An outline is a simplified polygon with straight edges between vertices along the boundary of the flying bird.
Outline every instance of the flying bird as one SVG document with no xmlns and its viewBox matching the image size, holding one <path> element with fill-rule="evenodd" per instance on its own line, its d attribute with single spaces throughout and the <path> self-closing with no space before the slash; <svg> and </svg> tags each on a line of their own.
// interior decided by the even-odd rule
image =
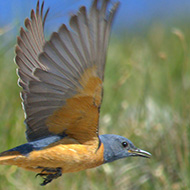
<svg viewBox="0 0 190 190">
<path fill-rule="evenodd" d="M 40 5 L 39 1 L 37 2 L 36 11 L 32 10 L 30 18 L 26 18 L 25 23 L 25 29 L 21 27 L 20 34 L 17 38 L 16 53 L 15 61 L 18 67 L 17 71 L 19 78 L 18 83 L 22 88 L 21 96 L 23 108 L 25 113 L 26 137 L 28 142 L 4 152 L 0 153 L 0 164 L 7 165 L 14 165 L 32 171 L 37 172 L 37 176 L 43 177 L 43 181 L 41 185 L 45 185 L 59 177 L 64 173 L 75 172 L 91 168 L 123 158 L 134 156 L 139 156 L 149 158 L 151 154 L 134 146 L 132 142 L 126 138 L 118 135 L 109 134 L 99 135 L 99 116 L 103 93 L 103 89 L 104 71 L 108 44 L 112 22 L 119 5 L 119 2 L 112 3 L 108 0 L 94 0 L 88 13 L 86 7 L 82 6 L 76 15 L 71 16 L 70 21 L 70 29 L 63 23 L 57 32 L 53 32 L 48 42 L 44 37 L 44 26 L 49 10 L 44 12 L 44 2 Z"/>
</svg>

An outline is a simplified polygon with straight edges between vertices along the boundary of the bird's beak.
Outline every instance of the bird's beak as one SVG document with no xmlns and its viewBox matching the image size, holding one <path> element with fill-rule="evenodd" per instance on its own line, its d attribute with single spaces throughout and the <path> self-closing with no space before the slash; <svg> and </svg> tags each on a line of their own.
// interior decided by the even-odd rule
<svg viewBox="0 0 190 190">
<path fill-rule="evenodd" d="M 142 150 L 138 148 L 129 150 L 127 151 L 132 154 L 130 155 L 132 156 L 138 156 L 148 158 L 152 157 L 151 156 L 151 154 L 149 152 Z"/>
</svg>

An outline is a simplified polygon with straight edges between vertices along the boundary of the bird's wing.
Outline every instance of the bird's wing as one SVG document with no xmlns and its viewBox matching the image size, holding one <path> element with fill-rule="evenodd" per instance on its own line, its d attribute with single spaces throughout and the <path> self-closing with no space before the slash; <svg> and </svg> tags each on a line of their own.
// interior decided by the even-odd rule
<svg viewBox="0 0 190 190">
<path fill-rule="evenodd" d="M 31 20 L 27 19 L 25 23 L 27 31 L 21 30 L 21 34 L 18 38 L 18 45 L 16 48 L 16 62 L 19 67 L 18 72 L 20 79 L 19 83 L 23 88 L 22 96 L 24 109 L 26 113 L 26 121 L 27 129 L 26 133 L 28 141 L 32 141 L 57 134 L 60 135 L 67 135 L 72 138 L 83 144 L 91 144 L 95 139 L 98 143 L 98 130 L 99 112 L 102 100 L 103 91 L 102 87 L 106 55 L 110 32 L 112 21 L 118 6 L 118 2 L 113 5 L 110 11 L 107 11 L 109 0 L 100 1 L 94 0 L 88 15 L 85 7 L 81 7 L 77 15 L 72 16 L 70 20 L 70 31 L 64 24 L 60 27 L 58 32 L 54 32 L 48 42 L 44 42 L 43 26 L 47 13 L 43 18 L 43 3 L 41 10 L 41 15 L 39 15 L 39 2 L 37 5 L 36 15 L 33 10 L 31 13 Z"/>
<path fill-rule="evenodd" d="M 36 7 L 36 14 L 33 9 L 31 12 L 31 21 L 27 18 L 25 21 L 25 26 L 27 30 L 24 30 L 21 26 L 20 32 L 20 36 L 17 37 L 17 44 L 15 50 L 16 54 L 15 61 L 19 68 L 17 70 L 19 77 L 18 83 L 23 89 L 22 95 L 24 104 L 25 104 L 25 94 L 29 93 L 29 81 L 36 80 L 38 80 L 33 74 L 34 69 L 37 68 L 41 68 L 41 69 L 45 68 L 39 61 L 38 57 L 41 52 L 43 51 L 43 47 L 45 43 L 43 28 L 44 28 L 44 24 L 49 10 L 49 8 L 45 13 L 43 17 L 43 11 L 44 3 L 42 3 L 41 7 L 41 11 L 39 5 L 39 0 Z"/>
</svg>

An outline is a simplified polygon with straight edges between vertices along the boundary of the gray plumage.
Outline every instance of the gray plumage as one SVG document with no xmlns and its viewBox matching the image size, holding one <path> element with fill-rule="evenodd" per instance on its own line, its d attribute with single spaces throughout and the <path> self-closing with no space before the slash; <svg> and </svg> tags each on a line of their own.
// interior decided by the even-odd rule
<svg viewBox="0 0 190 190">
<path fill-rule="evenodd" d="M 38 2 L 35 15 L 34 10 L 31 11 L 31 20 L 26 18 L 25 23 L 27 30 L 21 28 L 20 37 L 17 38 L 16 55 L 15 61 L 18 66 L 19 84 L 23 89 L 21 95 L 26 118 L 25 121 L 27 127 L 26 134 L 28 142 L 54 135 L 48 129 L 46 122 L 48 117 L 65 104 L 66 100 L 76 94 L 78 89 L 82 89 L 79 80 L 85 70 L 96 64 L 98 77 L 103 80 L 107 48 L 109 39 L 111 26 L 114 16 L 119 4 L 118 2 L 112 5 L 112 8 L 108 13 L 107 8 L 109 1 L 107 0 L 102 1 L 100 7 L 97 5 L 99 1 L 95 0 L 91 7 L 89 15 L 87 15 L 86 7 L 81 7 L 76 15 L 71 17 L 70 22 L 71 32 L 64 23 L 59 29 L 58 32 L 54 32 L 51 36 L 49 41 L 45 42 L 43 28 L 49 9 L 46 11 L 43 17 L 43 9 L 44 3 L 42 3 L 41 10 L 39 10 L 39 2 Z"/>
<path fill-rule="evenodd" d="M 104 134 L 106 135 L 101 135 L 99 136 L 100 140 L 104 145 L 104 163 L 108 163 L 122 158 L 134 156 L 139 156 L 147 158 L 150 158 L 151 154 L 150 153 L 135 147 L 131 141 L 124 137 L 118 135 L 108 134 Z"/>
<path fill-rule="evenodd" d="M 30 19 L 25 20 L 26 31 L 21 27 L 20 35 L 17 39 L 16 54 L 15 60 L 18 67 L 19 84 L 23 89 L 21 96 L 25 113 L 26 135 L 29 142 L 4 152 L 0 154 L 3 164 L 13 164 L 34 171 L 42 170 L 37 175 L 43 176 L 44 182 L 40 185 L 46 185 L 66 172 L 74 172 L 98 166 L 102 164 L 111 162 L 125 157 L 138 156 L 149 158 L 151 154 L 135 147 L 131 141 L 121 136 L 108 134 L 99 136 L 98 130 L 99 126 L 99 115 L 103 93 L 102 85 L 103 87 L 104 71 L 108 44 L 112 22 L 118 7 L 119 3 L 117 2 L 111 5 L 111 10 L 108 11 L 109 0 L 94 0 L 88 15 L 85 7 L 81 7 L 76 15 L 72 16 L 70 20 L 70 31 L 66 25 L 62 24 L 58 31 L 52 34 L 49 41 L 45 41 L 43 29 L 49 9 L 43 14 L 44 1 L 40 10 L 39 0 L 37 4 L 36 13 L 32 10 Z"/>
</svg>

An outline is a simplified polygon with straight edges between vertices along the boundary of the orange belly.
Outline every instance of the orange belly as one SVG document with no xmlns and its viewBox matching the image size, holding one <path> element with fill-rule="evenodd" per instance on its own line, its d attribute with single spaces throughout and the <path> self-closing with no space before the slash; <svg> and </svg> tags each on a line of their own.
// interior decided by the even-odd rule
<svg viewBox="0 0 190 190">
<path fill-rule="evenodd" d="M 40 167 L 50 168 L 54 168 L 61 167 L 62 169 L 62 173 L 75 172 L 86 169 L 95 167 L 100 165 L 104 163 L 103 154 L 104 151 L 103 142 L 98 150 L 97 149 L 97 148 L 92 145 L 70 144 L 61 144 L 43 149 L 44 150 L 33 151 L 26 156 L 22 155 L 9 155 L 11 154 L 2 156 L 6 158 L 7 155 L 7 159 L 4 158 L 4 162 L 1 161 L 2 157 L 1 156 L 0 163 L 2 164 L 11 165 L 15 165 L 31 171 L 39 172 L 41 171 Z"/>
</svg>

